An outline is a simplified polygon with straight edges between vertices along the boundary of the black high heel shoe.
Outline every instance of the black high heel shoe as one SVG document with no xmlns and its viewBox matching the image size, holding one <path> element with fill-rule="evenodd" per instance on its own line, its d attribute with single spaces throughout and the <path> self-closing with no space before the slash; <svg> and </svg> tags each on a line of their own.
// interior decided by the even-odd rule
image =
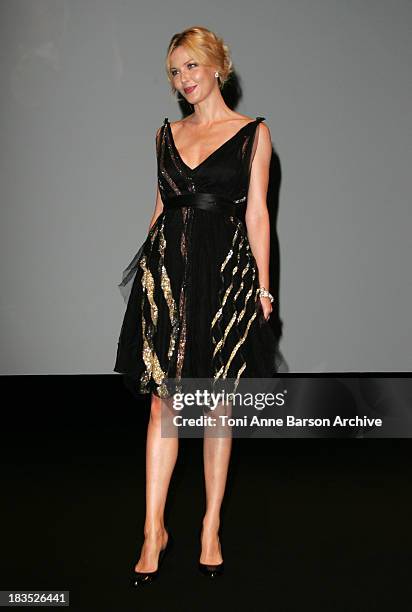
<svg viewBox="0 0 412 612">
<path fill-rule="evenodd" d="M 151 572 L 138 572 L 133 569 L 132 576 L 132 587 L 138 587 L 152 582 L 158 577 L 161 564 L 164 559 L 166 552 L 170 552 L 173 544 L 173 538 L 170 532 L 168 532 L 168 541 L 165 548 L 160 551 L 158 561 L 158 566 L 156 570 Z"/>
<path fill-rule="evenodd" d="M 198 561 L 198 567 L 199 571 L 205 576 L 211 578 L 215 578 L 222 575 L 224 570 L 224 562 L 217 564 L 205 564 Z M 199 538 L 201 538 L 203 527 L 201 527 L 199 533 Z M 219 538 L 221 540 L 220 535 Z"/>
</svg>

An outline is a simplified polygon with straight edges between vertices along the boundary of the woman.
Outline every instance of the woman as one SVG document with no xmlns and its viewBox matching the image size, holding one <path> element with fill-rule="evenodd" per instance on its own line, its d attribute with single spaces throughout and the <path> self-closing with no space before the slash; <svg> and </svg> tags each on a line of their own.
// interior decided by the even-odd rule
<svg viewBox="0 0 412 612">
<path fill-rule="evenodd" d="M 273 299 L 269 292 L 269 220 L 266 199 L 272 146 L 270 132 L 262 117 L 252 119 L 234 112 L 224 102 L 221 89 L 233 70 L 228 48 L 214 33 L 202 27 L 192 27 L 172 37 L 166 59 L 167 74 L 173 93 L 179 92 L 194 108 L 192 115 L 171 124 L 166 117 L 156 134 L 158 181 L 156 204 L 146 240 L 124 274 L 122 285 L 128 303 L 119 340 L 115 370 L 133 380 L 139 393 L 152 393 L 147 439 L 145 540 L 133 572 L 133 585 L 149 583 L 156 577 L 170 538 L 164 524 L 164 512 L 169 484 L 177 458 L 178 437 L 160 437 L 162 405 L 179 388 L 176 382 L 185 378 L 234 379 L 236 385 L 240 377 L 271 377 L 275 371 L 276 339 L 268 323 Z M 218 438 L 204 436 L 204 463 L 207 505 L 202 524 L 199 568 L 207 577 L 222 575 L 223 559 L 219 538 L 220 510 L 224 494 L 231 448 L 231 435 Z M 245 224 L 239 218 L 243 208 Z"/>
</svg>

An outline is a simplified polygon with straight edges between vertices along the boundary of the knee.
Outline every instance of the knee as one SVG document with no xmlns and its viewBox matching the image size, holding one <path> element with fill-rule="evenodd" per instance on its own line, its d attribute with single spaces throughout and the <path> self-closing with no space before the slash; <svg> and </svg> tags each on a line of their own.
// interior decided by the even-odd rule
<svg viewBox="0 0 412 612">
<path fill-rule="evenodd" d="M 162 406 L 160 398 L 156 396 L 153 393 L 152 397 L 151 404 L 150 418 L 154 421 L 159 422 L 161 418 L 162 412 Z"/>
<path fill-rule="evenodd" d="M 174 415 L 174 412 L 170 405 L 170 402 L 166 399 L 162 399 L 152 393 L 151 409 L 150 416 L 151 420 L 156 423 L 160 423 L 161 419 L 165 419 L 168 421 L 172 419 Z"/>
<path fill-rule="evenodd" d="M 162 416 L 163 417 L 167 417 L 172 412 L 168 403 L 167 400 L 162 399 L 157 396 L 153 394 L 151 402 L 151 418 L 156 420 L 160 420 Z"/>
</svg>

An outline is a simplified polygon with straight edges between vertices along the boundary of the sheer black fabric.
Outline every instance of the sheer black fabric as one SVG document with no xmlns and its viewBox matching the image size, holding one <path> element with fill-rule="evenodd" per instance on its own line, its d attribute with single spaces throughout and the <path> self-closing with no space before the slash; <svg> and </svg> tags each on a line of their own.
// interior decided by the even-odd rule
<svg viewBox="0 0 412 612">
<path fill-rule="evenodd" d="M 165 119 L 156 139 L 158 182 L 164 208 L 149 232 L 146 239 L 123 274 L 119 287 L 127 306 L 120 334 L 114 371 L 122 373 L 128 378 L 128 386 L 137 394 L 152 392 L 160 397 L 167 397 L 181 388 L 169 382 L 186 378 L 233 379 L 237 381 L 242 377 L 270 377 L 278 371 L 283 359 L 278 347 L 278 340 L 269 323 L 264 319 L 258 292 L 259 285 L 257 265 L 249 245 L 244 219 L 251 168 L 259 132 L 258 126 L 263 117 L 259 117 L 245 125 L 232 137 L 194 168 L 187 167 L 175 145 L 169 121 Z M 237 212 L 231 215 L 223 210 L 218 214 L 191 204 L 168 208 L 166 203 L 177 196 L 207 193 L 231 201 Z"/>
</svg>

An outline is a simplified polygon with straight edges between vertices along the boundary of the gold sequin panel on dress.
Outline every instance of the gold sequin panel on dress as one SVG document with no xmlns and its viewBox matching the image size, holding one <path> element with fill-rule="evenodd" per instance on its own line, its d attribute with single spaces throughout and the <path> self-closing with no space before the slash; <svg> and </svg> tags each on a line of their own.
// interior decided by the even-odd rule
<svg viewBox="0 0 412 612">
<path fill-rule="evenodd" d="M 240 377 L 247 366 L 245 358 L 242 352 L 242 345 L 246 340 L 251 326 L 257 315 L 258 288 L 256 280 L 257 276 L 256 264 L 250 248 L 246 233 L 240 220 L 231 217 L 235 227 L 231 247 L 221 265 L 221 287 L 219 308 L 213 317 L 211 323 L 211 334 L 214 347 L 213 357 L 214 369 L 214 384 L 221 378 L 235 378 L 234 391 L 236 390 Z"/>
</svg>

